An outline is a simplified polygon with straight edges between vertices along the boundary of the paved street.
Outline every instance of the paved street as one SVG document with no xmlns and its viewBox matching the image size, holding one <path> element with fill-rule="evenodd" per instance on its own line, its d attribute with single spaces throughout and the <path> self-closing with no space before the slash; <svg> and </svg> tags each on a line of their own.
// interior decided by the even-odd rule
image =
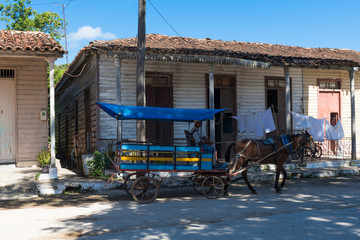
<svg viewBox="0 0 360 240">
<path fill-rule="evenodd" d="M 360 239 L 360 177 L 342 177 L 338 178 L 289 180 L 282 194 L 276 194 L 273 188 L 273 183 L 262 183 L 254 184 L 259 194 L 251 195 L 244 184 L 232 184 L 230 197 L 210 200 L 196 194 L 191 187 L 169 188 L 160 188 L 160 197 L 153 203 L 144 205 L 131 201 L 124 191 L 110 190 L 98 193 L 76 193 L 26 200 L 6 202 L 2 201 L 0 207 L 0 222 L 2 238 L 7 239 L 158 239 L 311 239 Z"/>
</svg>

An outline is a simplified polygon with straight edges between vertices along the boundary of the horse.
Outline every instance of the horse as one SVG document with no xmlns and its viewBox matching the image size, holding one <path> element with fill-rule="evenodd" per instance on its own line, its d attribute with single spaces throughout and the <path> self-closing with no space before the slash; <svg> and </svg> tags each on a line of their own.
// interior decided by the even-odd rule
<svg viewBox="0 0 360 240">
<path fill-rule="evenodd" d="M 238 170 L 242 170 L 242 176 L 249 189 L 253 194 L 257 194 L 256 190 L 253 188 L 248 180 L 247 174 L 247 170 L 250 161 L 260 160 L 259 164 L 267 164 L 271 163 L 276 165 L 276 173 L 275 188 L 277 193 L 281 193 L 284 186 L 287 175 L 286 171 L 283 165 L 286 161 L 291 153 L 292 152 L 302 148 L 309 140 L 310 135 L 306 132 L 293 135 L 286 135 L 289 142 L 289 146 L 285 147 L 281 136 L 278 135 L 271 138 L 272 144 L 266 144 L 260 140 L 255 140 L 245 139 L 231 144 L 228 148 L 225 155 L 225 161 L 229 163 L 231 150 L 235 145 L 235 156 L 234 160 L 230 166 L 230 175 Z M 228 195 L 227 189 L 228 189 L 230 182 L 230 176 L 224 187 L 224 194 Z M 281 183 L 279 187 L 279 180 L 280 172 L 284 175 Z"/>
</svg>

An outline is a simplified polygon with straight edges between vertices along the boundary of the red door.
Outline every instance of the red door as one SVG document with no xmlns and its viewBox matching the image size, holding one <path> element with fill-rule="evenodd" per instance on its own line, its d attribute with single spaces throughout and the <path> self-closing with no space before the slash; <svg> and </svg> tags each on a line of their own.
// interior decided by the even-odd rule
<svg viewBox="0 0 360 240">
<path fill-rule="evenodd" d="M 319 92 L 318 103 L 318 118 L 326 118 L 328 122 L 333 124 L 331 117 L 331 116 L 335 116 L 337 112 L 337 117 L 340 117 L 340 92 L 331 92 L 321 91 Z"/>
<path fill-rule="evenodd" d="M 333 92 L 321 91 L 319 92 L 318 105 L 318 118 L 325 118 L 330 124 L 334 126 L 337 122 L 340 116 L 340 92 Z M 335 153 L 335 142 L 331 141 L 330 145 L 330 149 Z"/>
</svg>

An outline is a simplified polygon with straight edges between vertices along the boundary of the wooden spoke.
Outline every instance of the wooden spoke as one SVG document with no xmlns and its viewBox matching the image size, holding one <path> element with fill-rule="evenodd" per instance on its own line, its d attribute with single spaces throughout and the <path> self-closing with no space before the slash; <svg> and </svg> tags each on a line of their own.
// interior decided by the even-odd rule
<svg viewBox="0 0 360 240">
<path fill-rule="evenodd" d="M 131 188 L 131 194 L 134 200 L 140 203 L 146 204 L 151 202 L 155 200 L 157 196 L 159 189 L 159 185 L 158 181 L 153 178 L 147 176 L 143 176 L 135 180 Z"/>
<path fill-rule="evenodd" d="M 205 178 L 202 183 L 202 192 L 207 198 L 214 199 L 219 197 L 223 195 L 224 189 L 224 184 L 220 177 L 214 176 L 209 176 Z"/>
</svg>

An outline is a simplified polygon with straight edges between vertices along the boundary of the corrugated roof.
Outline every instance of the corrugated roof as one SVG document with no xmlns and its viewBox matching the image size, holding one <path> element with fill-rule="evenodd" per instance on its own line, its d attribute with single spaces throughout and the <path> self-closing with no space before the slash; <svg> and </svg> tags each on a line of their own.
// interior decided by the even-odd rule
<svg viewBox="0 0 360 240">
<path fill-rule="evenodd" d="M 59 44 L 49 35 L 42 32 L 28 31 L 1 30 L 0 31 L 0 51 L 17 51 L 50 52 L 56 52 L 65 53 L 65 51 L 60 44 Z"/>
</svg>

